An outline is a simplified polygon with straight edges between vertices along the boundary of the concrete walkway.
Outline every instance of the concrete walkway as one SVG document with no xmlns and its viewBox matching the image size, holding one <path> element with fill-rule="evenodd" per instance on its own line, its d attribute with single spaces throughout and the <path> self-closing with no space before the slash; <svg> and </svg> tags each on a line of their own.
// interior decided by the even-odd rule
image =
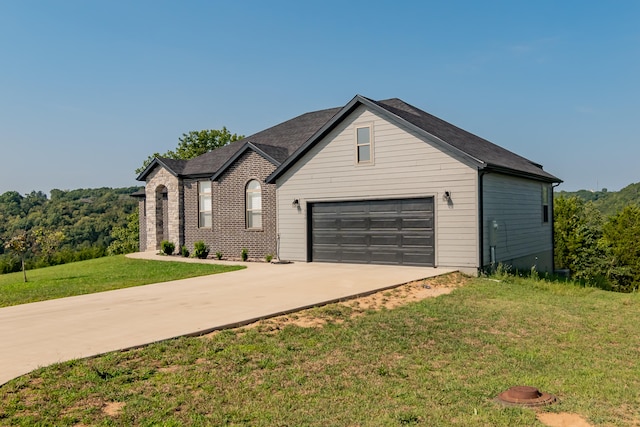
<svg viewBox="0 0 640 427">
<path fill-rule="evenodd" d="M 0 385 L 41 366 L 133 347 L 179 336 L 198 334 L 235 325 L 249 323 L 254 320 L 379 290 L 415 280 L 447 273 L 453 270 L 415 267 L 310 263 L 276 264 L 246 263 L 247 269 L 239 271 L 86 295 L 8 307 L 0 309 Z M 167 261 L 196 261 L 182 258 L 168 258 L 149 253 L 137 253 L 131 257 Z"/>
</svg>

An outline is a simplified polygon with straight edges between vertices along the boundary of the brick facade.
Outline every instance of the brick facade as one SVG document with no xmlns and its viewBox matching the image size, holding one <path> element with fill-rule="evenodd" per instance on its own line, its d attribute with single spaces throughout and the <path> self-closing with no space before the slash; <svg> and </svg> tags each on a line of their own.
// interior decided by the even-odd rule
<svg viewBox="0 0 640 427">
<path fill-rule="evenodd" d="M 185 244 L 191 251 L 195 241 L 202 240 L 210 247 L 211 255 L 219 250 L 225 258 L 239 258 L 242 248 L 246 248 L 250 259 L 262 260 L 268 254 L 276 255 L 276 204 L 274 184 L 265 184 L 264 180 L 275 169 L 274 165 L 253 151 L 247 151 L 212 184 L 212 228 L 198 228 L 198 180 L 192 179 L 184 181 L 184 202 Z M 262 229 L 252 230 L 246 228 L 246 184 L 253 179 L 261 183 L 262 203 Z"/>
<path fill-rule="evenodd" d="M 210 248 L 211 257 L 218 251 L 222 252 L 224 258 L 231 259 L 240 258 L 242 248 L 246 248 L 250 259 L 263 260 L 267 254 L 276 255 L 276 191 L 275 184 L 266 184 L 265 179 L 276 168 L 273 164 L 252 150 L 248 150 L 237 159 L 212 185 L 212 227 L 203 228 L 199 227 L 199 210 L 198 179 L 179 179 L 162 167 L 158 167 L 148 174 L 145 188 L 146 198 L 140 201 L 140 251 L 159 250 L 161 240 L 169 240 L 175 243 L 177 252 L 183 244 L 192 252 L 196 241 L 203 240 Z M 255 179 L 261 184 L 262 214 L 262 227 L 258 229 L 248 229 L 246 225 L 246 184 Z"/>
</svg>

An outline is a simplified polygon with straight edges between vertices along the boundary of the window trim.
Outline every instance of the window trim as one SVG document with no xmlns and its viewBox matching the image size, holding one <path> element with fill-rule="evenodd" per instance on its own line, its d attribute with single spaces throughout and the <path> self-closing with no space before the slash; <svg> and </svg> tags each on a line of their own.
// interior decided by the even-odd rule
<svg viewBox="0 0 640 427">
<path fill-rule="evenodd" d="M 212 213 L 213 203 L 212 190 L 213 192 L 213 186 L 211 181 L 203 180 L 197 182 L 198 200 L 198 228 L 213 228 L 213 217 Z M 208 211 L 203 209 L 203 200 L 208 196 L 210 208 Z M 209 220 L 209 225 L 206 225 L 206 221 L 203 221 L 203 215 L 208 216 Z M 208 192 L 203 191 L 202 184 L 208 184 Z"/>
<path fill-rule="evenodd" d="M 262 211 L 263 213 L 262 189 L 263 187 L 259 180 L 254 178 L 249 180 L 245 186 L 245 226 L 247 230 L 263 230 L 263 222 Z M 250 208 L 250 203 L 249 201 L 251 196 L 255 197 L 256 193 L 260 198 L 260 204 L 259 208 L 254 207 Z M 252 214 L 256 214 L 259 213 L 260 217 L 260 222 L 258 226 L 255 226 L 252 222 Z M 258 184 L 258 189 L 249 189 L 250 184 L 254 182 Z"/>
<path fill-rule="evenodd" d="M 374 132 L 373 123 L 369 123 L 365 123 L 355 124 L 354 127 L 355 164 L 359 166 L 368 165 L 374 165 Z M 369 139 L 368 143 L 360 143 L 358 137 L 358 131 L 365 128 L 369 130 Z M 369 146 L 369 159 L 361 161 L 359 154 L 359 147 Z"/>
<path fill-rule="evenodd" d="M 542 208 L 542 223 L 544 224 L 549 223 L 550 219 L 549 204 L 550 206 L 549 197 L 550 192 L 549 190 L 549 186 L 545 184 L 542 184 L 542 192 L 541 196 Z"/>
</svg>

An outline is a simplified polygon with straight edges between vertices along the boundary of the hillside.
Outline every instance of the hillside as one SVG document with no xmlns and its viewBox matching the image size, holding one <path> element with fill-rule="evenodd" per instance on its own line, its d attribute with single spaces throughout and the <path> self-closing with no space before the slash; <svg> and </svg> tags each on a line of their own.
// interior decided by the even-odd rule
<svg viewBox="0 0 640 427">
<path fill-rule="evenodd" d="M 9 191 L 0 195 L 0 274 L 16 270 L 15 259 L 4 251 L 3 244 L 21 230 L 30 231 L 40 228 L 49 232 L 62 231 L 64 238 L 56 250 L 57 260 L 47 260 L 46 264 L 55 264 L 80 259 L 94 258 L 103 255 L 112 239 L 111 234 L 114 227 L 124 227 L 127 223 L 127 217 L 137 210 L 137 201 L 129 196 L 140 187 L 128 187 L 124 188 L 108 188 L 65 190 L 52 189 L 50 198 L 40 190 L 23 195 L 15 191 Z M 27 256 L 31 267 L 43 262 L 42 257 L 35 251 Z"/>
<path fill-rule="evenodd" d="M 600 191 L 580 190 L 575 192 L 559 191 L 555 193 L 555 197 L 563 197 L 567 198 L 575 196 L 585 201 L 589 201 L 593 202 L 595 207 L 605 215 L 609 216 L 618 212 L 628 205 L 640 205 L 640 183 L 633 183 L 624 188 L 619 191 L 608 192 L 606 188 Z"/>
</svg>

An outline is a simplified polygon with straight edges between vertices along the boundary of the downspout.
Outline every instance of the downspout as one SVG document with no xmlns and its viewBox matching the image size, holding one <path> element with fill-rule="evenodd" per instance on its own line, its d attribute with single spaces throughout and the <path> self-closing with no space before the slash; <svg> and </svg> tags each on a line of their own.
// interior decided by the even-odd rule
<svg viewBox="0 0 640 427">
<path fill-rule="evenodd" d="M 478 175 L 478 213 L 479 221 L 478 219 L 479 229 L 479 257 L 478 272 L 481 273 L 483 272 L 484 246 L 484 220 L 483 197 L 483 177 L 486 172 L 483 170 L 479 170 Z"/>
</svg>

